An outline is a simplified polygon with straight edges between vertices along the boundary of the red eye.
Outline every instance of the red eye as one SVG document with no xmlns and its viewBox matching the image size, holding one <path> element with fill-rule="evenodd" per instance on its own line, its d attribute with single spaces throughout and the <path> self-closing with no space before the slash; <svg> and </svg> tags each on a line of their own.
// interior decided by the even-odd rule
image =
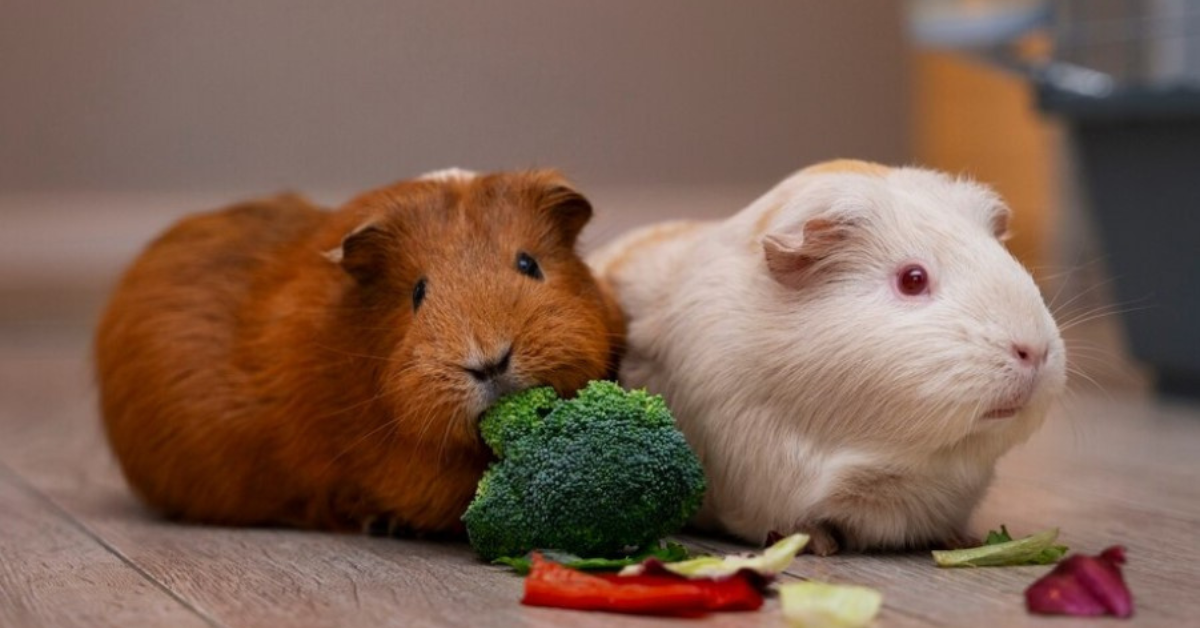
<svg viewBox="0 0 1200 628">
<path fill-rule="evenodd" d="M 915 264 L 906 266 L 898 273 L 897 280 L 897 286 L 901 294 L 908 296 L 918 296 L 927 293 L 929 289 L 929 282 L 928 273 L 924 267 Z"/>
</svg>

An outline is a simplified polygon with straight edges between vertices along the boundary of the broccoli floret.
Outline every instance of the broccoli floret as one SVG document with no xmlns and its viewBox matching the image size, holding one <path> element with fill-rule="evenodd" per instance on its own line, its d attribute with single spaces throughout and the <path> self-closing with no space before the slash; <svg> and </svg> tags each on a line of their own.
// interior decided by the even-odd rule
<svg viewBox="0 0 1200 628">
<path fill-rule="evenodd" d="M 489 410 L 480 426 L 482 438 L 498 457 L 504 457 L 504 444 L 513 442 L 535 430 L 551 412 L 563 402 L 552 387 L 540 387 L 504 397 Z"/>
<path fill-rule="evenodd" d="M 650 545 L 679 529 L 699 508 L 706 485 L 698 459 L 684 440 L 662 398 L 639 391 L 626 392 L 613 382 L 593 381 L 572 400 L 560 400 L 549 387 L 529 390 L 506 397 L 486 414 L 480 427 L 485 440 L 500 459 L 487 470 L 463 519 L 472 545 L 486 559 L 525 554 L 532 549 L 555 549 L 583 556 L 608 556 Z"/>
</svg>

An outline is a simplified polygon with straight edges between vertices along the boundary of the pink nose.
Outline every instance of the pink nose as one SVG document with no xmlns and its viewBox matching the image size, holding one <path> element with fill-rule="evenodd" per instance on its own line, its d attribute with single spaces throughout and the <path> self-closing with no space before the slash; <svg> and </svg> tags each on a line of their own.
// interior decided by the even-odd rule
<svg viewBox="0 0 1200 628">
<path fill-rule="evenodd" d="M 1013 354 L 1022 365 L 1026 367 L 1035 368 L 1045 363 L 1047 356 L 1047 351 L 1045 347 L 1022 343 L 1013 343 L 1012 348 Z"/>
</svg>

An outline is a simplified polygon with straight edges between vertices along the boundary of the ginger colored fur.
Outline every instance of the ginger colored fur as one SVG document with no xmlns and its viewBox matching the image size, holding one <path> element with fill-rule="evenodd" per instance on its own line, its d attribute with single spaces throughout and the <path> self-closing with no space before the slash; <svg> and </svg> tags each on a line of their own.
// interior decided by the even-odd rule
<svg viewBox="0 0 1200 628">
<path fill-rule="evenodd" d="M 103 415 L 109 441 L 131 486 L 148 504 L 174 518 L 230 525 L 280 524 L 323 529 L 357 529 L 380 517 L 396 527 L 421 532 L 454 530 L 490 457 L 477 434 L 476 419 L 500 394 L 545 383 L 566 394 L 613 371 L 622 328 L 621 315 L 574 252 L 576 236 L 591 216 L 591 206 L 553 171 L 441 177 L 403 182 L 359 197 L 335 212 L 324 211 L 296 196 L 281 196 L 186 218 L 152 243 L 130 268 L 113 296 L 96 335 L 95 355 Z M 511 347 L 509 369 L 486 383 L 473 378 L 469 370 L 495 359 Z M 537 260 L 542 278 L 519 273 L 515 261 L 522 252 Z M 414 285 L 426 280 L 425 300 L 414 309 Z"/>
</svg>

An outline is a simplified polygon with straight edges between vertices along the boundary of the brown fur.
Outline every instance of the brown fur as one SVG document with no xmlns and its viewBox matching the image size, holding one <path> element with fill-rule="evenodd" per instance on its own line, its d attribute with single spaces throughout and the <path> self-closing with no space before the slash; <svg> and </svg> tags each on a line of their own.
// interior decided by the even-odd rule
<svg viewBox="0 0 1200 628">
<path fill-rule="evenodd" d="M 132 488 L 149 504 L 173 517 L 227 525 L 284 524 L 327 529 L 353 529 L 380 518 L 416 532 L 454 530 L 489 459 L 475 426 L 479 413 L 501 392 L 545 383 L 566 394 L 613 371 L 623 329 L 618 308 L 600 289 L 574 251 L 576 235 L 591 216 L 591 206 L 551 171 L 435 181 L 407 181 L 359 197 L 336 212 L 324 212 L 298 197 L 284 196 L 186 218 L 150 245 L 122 279 L 100 324 L 95 345 L 102 410 L 110 443 Z M 464 369 L 501 351 L 512 343 L 512 373 L 503 390 L 484 392 Z M 514 261 L 521 250 L 536 258 L 544 274 L 543 282 L 519 273 Z M 424 303 L 414 313 L 411 290 L 422 276 L 429 282 Z"/>
</svg>

